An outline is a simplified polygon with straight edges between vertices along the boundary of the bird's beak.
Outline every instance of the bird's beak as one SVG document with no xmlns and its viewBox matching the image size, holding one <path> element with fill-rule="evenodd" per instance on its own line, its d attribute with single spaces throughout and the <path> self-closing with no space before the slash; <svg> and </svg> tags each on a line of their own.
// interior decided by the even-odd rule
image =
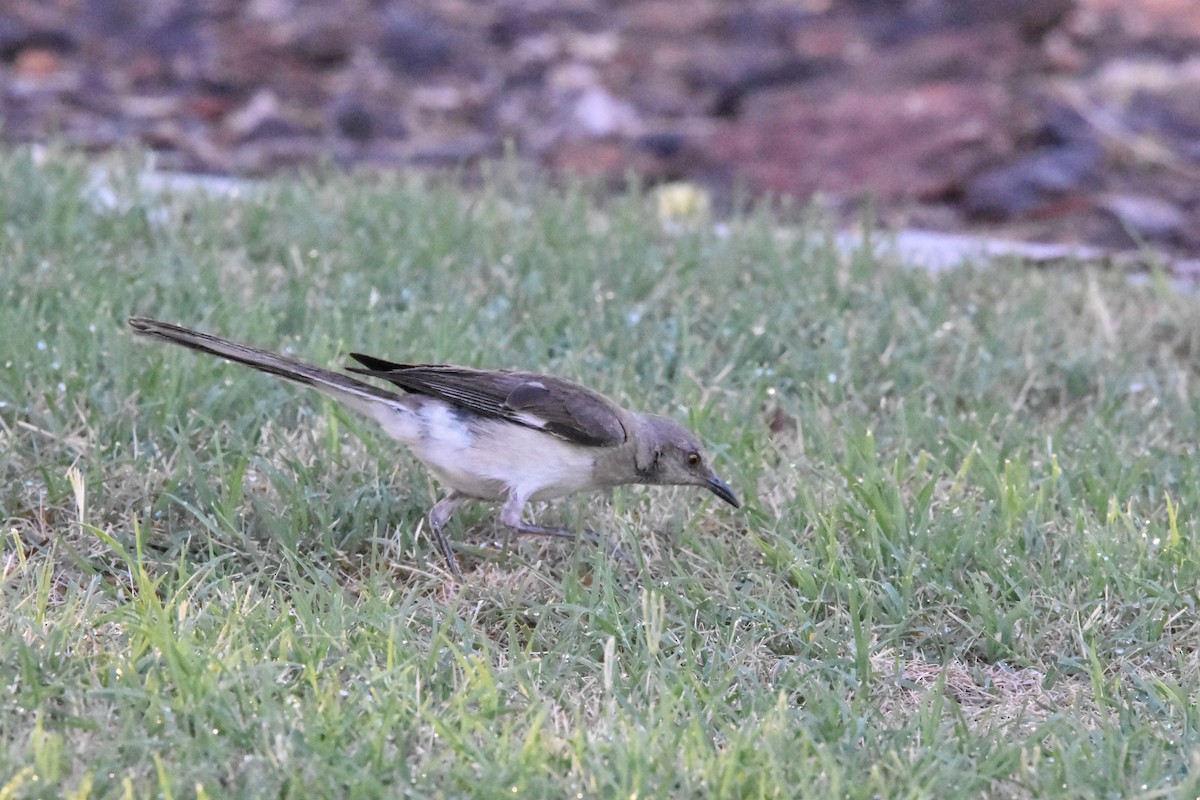
<svg viewBox="0 0 1200 800">
<path fill-rule="evenodd" d="M 721 499 L 735 508 L 740 508 L 740 503 L 733 491 L 727 484 L 715 475 L 710 475 L 704 485 L 714 494 Z"/>
</svg>

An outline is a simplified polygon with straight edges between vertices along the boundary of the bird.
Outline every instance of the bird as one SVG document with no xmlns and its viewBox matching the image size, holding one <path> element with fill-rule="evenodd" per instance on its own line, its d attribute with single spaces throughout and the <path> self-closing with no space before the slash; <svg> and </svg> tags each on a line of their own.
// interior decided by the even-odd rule
<svg viewBox="0 0 1200 800">
<path fill-rule="evenodd" d="M 404 445 L 448 491 L 429 509 L 428 518 L 434 539 L 451 572 L 461 581 L 463 575 L 445 529 L 457 507 L 469 500 L 500 503 L 499 521 L 514 533 L 576 538 L 578 532 L 525 521 L 525 510 L 530 503 L 558 499 L 578 492 L 607 489 L 626 484 L 698 486 L 737 509 L 741 504 L 731 487 L 715 473 L 697 435 L 672 418 L 630 411 L 596 391 L 566 379 L 525 371 L 480 369 L 455 365 L 397 363 L 359 353 L 349 353 L 357 365 L 346 368 L 348 372 L 386 381 L 403 391 L 392 391 L 339 372 L 311 365 L 270 351 L 167 322 L 134 315 L 127 324 L 137 334 L 216 356 L 315 389 L 378 424 L 387 434 Z"/>
</svg>

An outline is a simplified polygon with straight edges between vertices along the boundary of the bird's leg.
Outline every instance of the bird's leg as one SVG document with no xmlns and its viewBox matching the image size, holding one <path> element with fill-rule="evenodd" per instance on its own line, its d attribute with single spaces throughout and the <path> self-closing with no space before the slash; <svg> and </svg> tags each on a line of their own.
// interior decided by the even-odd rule
<svg viewBox="0 0 1200 800">
<path fill-rule="evenodd" d="M 537 525 L 524 522 L 522 517 L 525 501 L 517 495 L 511 495 L 501 510 L 501 523 L 517 534 L 547 536 L 575 540 L 581 536 L 592 544 L 603 548 L 605 552 L 632 566 L 633 562 L 620 548 L 608 543 L 596 533 L 586 528 L 579 532 L 564 528 Z"/>
<path fill-rule="evenodd" d="M 435 542 L 442 553 L 451 571 L 461 581 L 463 576 L 450 543 L 444 532 L 444 528 L 450 519 L 455 509 L 468 497 L 453 491 L 433 506 L 428 515 Z"/>
</svg>

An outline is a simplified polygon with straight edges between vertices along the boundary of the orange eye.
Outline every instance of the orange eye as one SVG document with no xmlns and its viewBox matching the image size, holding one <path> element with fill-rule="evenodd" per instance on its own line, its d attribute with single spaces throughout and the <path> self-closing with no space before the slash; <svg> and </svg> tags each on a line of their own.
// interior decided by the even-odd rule
<svg viewBox="0 0 1200 800">
<path fill-rule="evenodd" d="M 687 456 L 687 464 L 691 467 L 698 467 L 702 462 L 702 456 L 697 452 L 692 451 Z"/>
</svg>

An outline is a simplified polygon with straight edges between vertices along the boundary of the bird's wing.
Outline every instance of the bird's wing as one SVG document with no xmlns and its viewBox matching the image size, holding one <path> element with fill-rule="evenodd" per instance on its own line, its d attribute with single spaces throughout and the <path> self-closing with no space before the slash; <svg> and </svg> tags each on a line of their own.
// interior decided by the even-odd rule
<svg viewBox="0 0 1200 800">
<path fill-rule="evenodd" d="M 386 380 L 410 392 L 437 398 L 482 416 L 503 419 L 550 433 L 575 443 L 600 447 L 617 446 L 627 439 L 619 408 L 604 396 L 572 382 L 548 376 L 520 372 L 479 370 L 447 365 L 416 365 L 400 364 L 352 352 L 351 357 L 362 364 L 362 368 L 350 367 L 350 371 Z"/>
</svg>

